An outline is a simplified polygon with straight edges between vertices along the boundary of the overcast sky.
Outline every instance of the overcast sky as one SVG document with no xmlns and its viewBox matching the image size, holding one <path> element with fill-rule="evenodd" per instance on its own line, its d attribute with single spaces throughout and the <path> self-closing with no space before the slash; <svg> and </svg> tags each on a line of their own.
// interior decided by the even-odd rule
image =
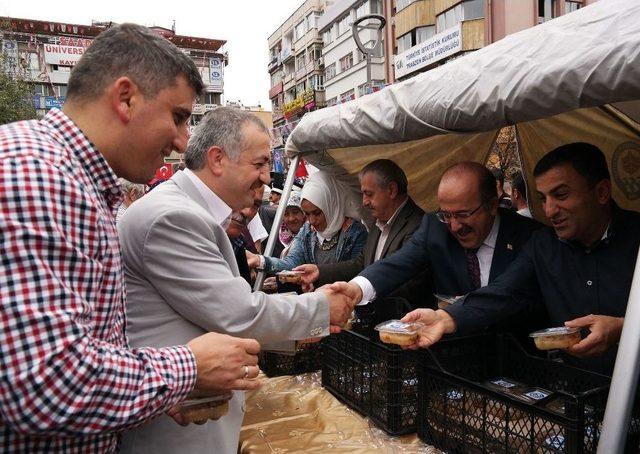
<svg viewBox="0 0 640 454">
<path fill-rule="evenodd" d="M 64 0 L 60 2 L 49 0 L 0 0 L 0 16 L 4 16 L 82 24 L 90 24 L 92 20 L 122 22 L 134 22 L 149 26 L 154 25 L 170 28 L 175 19 L 177 34 L 226 40 L 225 50 L 229 53 L 229 64 L 225 69 L 224 97 L 229 101 L 239 100 L 246 105 L 255 105 L 259 103 L 267 110 L 271 109 L 268 93 L 270 82 L 267 70 L 268 56 L 267 38 L 302 4 L 304 0 L 235 0 L 229 1 L 211 0 L 207 2 L 193 1 L 159 1 L 113 0 L 102 1 L 90 0 Z"/>
</svg>

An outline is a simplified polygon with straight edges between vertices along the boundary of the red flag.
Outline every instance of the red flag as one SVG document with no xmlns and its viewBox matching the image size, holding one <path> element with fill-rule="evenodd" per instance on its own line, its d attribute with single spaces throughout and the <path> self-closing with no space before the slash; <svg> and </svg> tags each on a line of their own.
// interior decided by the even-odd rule
<svg viewBox="0 0 640 454">
<path fill-rule="evenodd" d="M 296 175 L 295 173 L 296 178 L 303 178 L 308 176 L 308 174 L 305 163 L 304 159 L 301 158 L 299 161 L 298 166 L 296 170 Z"/>
<path fill-rule="evenodd" d="M 169 163 L 167 163 L 161 167 L 156 171 L 155 178 L 158 179 L 163 180 L 167 180 L 171 178 L 173 174 L 173 166 Z"/>
</svg>

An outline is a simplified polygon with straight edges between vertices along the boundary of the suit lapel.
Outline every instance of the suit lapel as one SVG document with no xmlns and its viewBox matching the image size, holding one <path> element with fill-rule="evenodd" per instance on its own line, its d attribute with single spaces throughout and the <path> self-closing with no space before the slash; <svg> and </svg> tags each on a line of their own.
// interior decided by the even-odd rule
<svg viewBox="0 0 640 454">
<path fill-rule="evenodd" d="M 398 214 L 398 216 L 393 223 L 385 244 L 382 251 L 381 257 L 386 257 L 390 248 L 391 244 L 395 241 L 399 234 L 406 225 L 412 213 L 413 209 L 413 201 L 409 198 L 406 204 Z"/>
<path fill-rule="evenodd" d="M 494 251 L 492 259 L 489 280 L 491 282 L 504 271 L 507 264 L 509 264 L 514 253 L 512 241 L 514 224 L 510 215 L 511 214 L 500 211 L 500 223 Z"/>
<path fill-rule="evenodd" d="M 371 264 L 375 261 L 375 254 L 377 246 L 381 234 L 380 230 L 375 224 L 371 229 L 366 245 L 364 261 L 364 265 L 367 266 Z"/>
</svg>

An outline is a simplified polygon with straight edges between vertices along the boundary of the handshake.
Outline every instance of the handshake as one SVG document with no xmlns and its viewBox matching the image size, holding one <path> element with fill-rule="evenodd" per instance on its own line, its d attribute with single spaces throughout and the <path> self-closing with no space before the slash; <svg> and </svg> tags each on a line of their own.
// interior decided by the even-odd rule
<svg viewBox="0 0 640 454">
<path fill-rule="evenodd" d="M 336 282 L 336 283 L 325 285 L 315 291 L 324 293 L 327 298 L 329 303 L 330 321 L 330 333 L 338 333 L 347 323 L 356 305 L 362 298 L 362 293 L 359 287 L 355 284 L 343 282 Z"/>
</svg>

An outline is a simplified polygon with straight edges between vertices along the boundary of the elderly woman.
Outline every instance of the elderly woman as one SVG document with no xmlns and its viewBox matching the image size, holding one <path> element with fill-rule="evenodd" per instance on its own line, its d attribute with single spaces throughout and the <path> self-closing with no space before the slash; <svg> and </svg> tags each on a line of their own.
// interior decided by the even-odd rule
<svg viewBox="0 0 640 454">
<path fill-rule="evenodd" d="M 323 172 L 317 172 L 310 177 L 301 191 L 301 201 L 300 205 L 307 219 L 291 243 L 289 253 L 283 259 L 253 255 L 249 256 L 249 266 L 261 266 L 270 275 L 282 270 L 289 270 L 304 263 L 324 264 L 341 262 L 357 257 L 363 249 L 368 234 L 364 225 L 352 217 L 356 212 L 347 195 L 348 191 L 337 181 Z"/>
</svg>

